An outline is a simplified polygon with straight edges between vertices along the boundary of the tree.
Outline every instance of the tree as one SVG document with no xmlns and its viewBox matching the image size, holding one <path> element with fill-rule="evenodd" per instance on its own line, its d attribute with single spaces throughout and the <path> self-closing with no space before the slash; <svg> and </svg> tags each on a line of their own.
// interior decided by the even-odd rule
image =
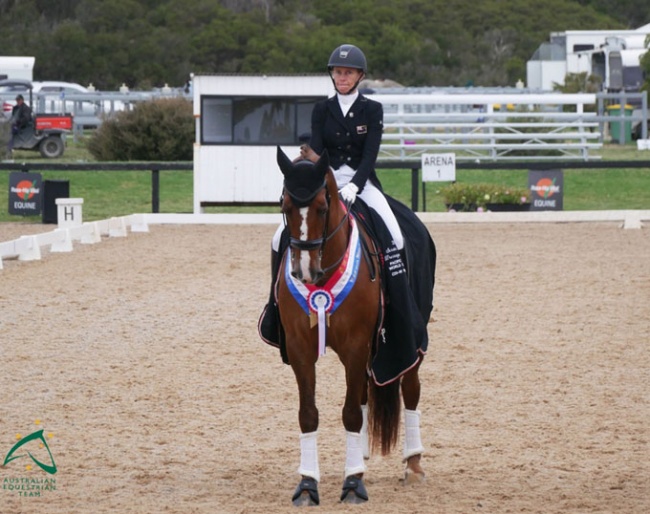
<svg viewBox="0 0 650 514">
<path fill-rule="evenodd" d="M 543 8 L 531 0 L 466 2 L 461 0 L 282 0 L 98 0 L 0 0 L 0 43 L 4 55 L 33 55 L 37 58 L 34 73 L 36 80 L 63 80 L 94 84 L 101 89 L 117 89 L 123 82 L 135 89 L 168 84 L 179 86 L 185 83 L 190 72 L 203 74 L 226 73 L 323 73 L 331 50 L 344 42 L 359 45 L 368 56 L 370 77 L 391 79 L 408 86 L 462 86 L 470 83 L 479 86 L 511 85 L 526 74 L 526 62 L 551 31 L 619 28 L 623 25 L 616 17 L 618 7 L 611 0 L 547 0 Z M 628 13 L 634 0 L 621 0 Z"/>
</svg>

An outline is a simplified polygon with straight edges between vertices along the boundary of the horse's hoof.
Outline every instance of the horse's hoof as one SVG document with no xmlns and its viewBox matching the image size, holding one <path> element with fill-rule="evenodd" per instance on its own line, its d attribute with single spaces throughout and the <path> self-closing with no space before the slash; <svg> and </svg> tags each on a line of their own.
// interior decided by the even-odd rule
<svg viewBox="0 0 650 514">
<path fill-rule="evenodd" d="M 405 471 L 405 474 L 402 483 L 405 486 L 421 484 L 425 481 L 425 474 L 422 472 L 415 472 L 407 468 Z"/>
<path fill-rule="evenodd" d="M 362 479 L 354 476 L 350 476 L 345 479 L 342 490 L 342 494 L 340 500 L 341 502 L 351 504 L 360 504 L 368 501 L 368 495 Z"/>
<path fill-rule="evenodd" d="M 294 506 L 314 506 L 319 505 L 319 497 L 316 480 L 310 477 L 306 477 L 301 480 L 292 498 L 292 502 Z"/>
</svg>

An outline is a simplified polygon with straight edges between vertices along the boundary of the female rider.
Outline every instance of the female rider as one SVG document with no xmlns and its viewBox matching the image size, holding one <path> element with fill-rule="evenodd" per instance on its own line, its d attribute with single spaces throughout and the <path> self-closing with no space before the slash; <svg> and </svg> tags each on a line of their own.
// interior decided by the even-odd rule
<svg viewBox="0 0 650 514">
<path fill-rule="evenodd" d="M 377 230 L 386 271 L 384 278 L 388 283 L 389 300 L 385 326 L 389 333 L 384 335 L 390 338 L 391 326 L 396 338 L 413 342 L 416 348 L 426 347 L 426 328 L 410 312 L 413 304 L 402 256 L 404 241 L 400 228 L 383 192 L 374 168 L 381 142 L 383 127 L 383 108 L 381 103 L 370 99 L 359 93 L 358 88 L 367 71 L 367 61 L 362 51 L 356 46 L 345 44 L 333 50 L 328 63 L 328 71 L 336 91 L 335 95 L 316 104 L 312 113 L 310 145 L 301 145 L 301 158 L 317 161 L 323 150 L 327 150 L 342 200 L 351 206 L 359 197 L 379 215 L 389 232 Z M 280 259 L 278 251 L 284 226 L 280 226 L 273 239 L 272 246 L 272 268 L 273 282 L 269 301 L 260 318 L 258 328 L 263 341 L 279 347 L 281 325 L 275 299 L 274 290 Z M 390 308 L 397 303 L 401 305 L 399 309 Z"/>
</svg>

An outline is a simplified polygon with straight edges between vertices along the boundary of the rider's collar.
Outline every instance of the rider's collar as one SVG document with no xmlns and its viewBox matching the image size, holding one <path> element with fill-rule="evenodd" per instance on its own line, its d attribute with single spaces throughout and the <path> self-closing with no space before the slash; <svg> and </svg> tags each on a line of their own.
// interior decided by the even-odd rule
<svg viewBox="0 0 650 514">
<path fill-rule="evenodd" d="M 347 94 L 344 95 L 338 92 L 336 94 L 338 100 L 341 105 L 351 105 L 358 98 L 359 94 L 358 90 L 356 87 L 351 93 Z"/>
<path fill-rule="evenodd" d="M 342 112 L 344 116 L 346 116 L 351 107 L 354 102 L 358 98 L 359 94 L 358 90 L 356 88 L 353 92 L 347 95 L 343 95 L 337 92 L 336 95 Z"/>
</svg>

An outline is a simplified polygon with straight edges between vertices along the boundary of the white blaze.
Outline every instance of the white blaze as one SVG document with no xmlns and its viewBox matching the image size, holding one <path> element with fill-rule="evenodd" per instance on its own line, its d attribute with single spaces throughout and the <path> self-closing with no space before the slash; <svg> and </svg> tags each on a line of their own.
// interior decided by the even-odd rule
<svg viewBox="0 0 650 514">
<path fill-rule="evenodd" d="M 300 236 L 301 241 L 307 241 L 308 237 L 308 228 L 307 221 L 308 207 L 303 207 L 300 210 L 301 221 Z M 309 266 L 310 260 L 310 256 L 308 251 L 301 251 L 301 264 L 302 275 L 305 280 L 310 276 Z"/>
</svg>

